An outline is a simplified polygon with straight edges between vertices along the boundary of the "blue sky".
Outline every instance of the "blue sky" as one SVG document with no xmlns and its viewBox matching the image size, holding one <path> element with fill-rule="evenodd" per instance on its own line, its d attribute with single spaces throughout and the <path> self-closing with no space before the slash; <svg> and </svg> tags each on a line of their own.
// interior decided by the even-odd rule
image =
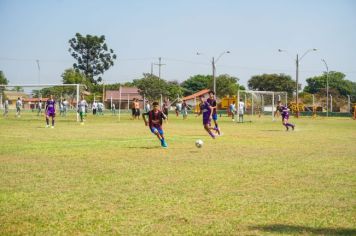
<svg viewBox="0 0 356 236">
<path fill-rule="evenodd" d="M 295 58 L 297 53 L 302 54 L 311 47 L 319 50 L 310 53 L 303 58 L 300 64 L 300 80 L 305 86 L 305 79 L 311 76 L 319 75 L 326 70 L 320 58 L 326 59 L 330 69 L 343 72 L 349 80 L 356 82 L 356 1 L 348 0 L 251 0 L 247 1 L 229 0 L 214 1 L 210 0 L 182 0 L 178 1 L 148 0 L 115 1 L 102 0 L 0 0 L 0 68 L 12 84 L 53 83 L 59 83 L 64 70 L 71 67 L 74 61 L 68 51 L 68 40 L 78 32 L 82 34 L 105 35 L 107 43 L 119 56 L 114 66 L 102 76 L 106 83 L 124 82 L 139 78 L 145 72 L 150 72 L 151 63 L 158 63 L 158 57 L 162 57 L 162 75 L 164 79 L 182 81 L 196 74 L 211 74 L 211 57 L 216 57 L 226 49 L 232 52 L 220 58 L 216 65 L 218 74 L 226 73 L 239 78 L 242 85 L 246 85 L 251 76 L 266 73 L 283 73 L 291 75 L 295 80 Z M 278 53 L 278 48 L 286 49 L 290 53 Z M 40 77 L 39 79 L 36 58 L 40 63 Z M 158 75 L 158 67 L 154 65 L 154 73 Z M 196 56 L 197 50 L 205 55 Z"/>
</svg>

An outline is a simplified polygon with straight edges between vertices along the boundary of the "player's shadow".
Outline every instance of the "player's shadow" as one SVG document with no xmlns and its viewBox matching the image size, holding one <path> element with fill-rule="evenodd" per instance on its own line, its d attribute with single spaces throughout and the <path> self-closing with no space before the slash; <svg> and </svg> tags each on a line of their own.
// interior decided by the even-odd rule
<svg viewBox="0 0 356 236">
<path fill-rule="evenodd" d="M 334 235 L 338 236 L 339 235 L 356 235 L 356 229 L 354 228 L 339 228 L 341 227 L 333 228 L 317 228 L 302 226 L 292 225 L 276 224 L 273 224 L 269 225 L 260 225 L 248 227 L 251 229 L 268 232 L 270 233 L 283 234 L 293 234 L 291 235 L 300 234 L 307 234 L 324 235 L 329 236 Z"/>
</svg>

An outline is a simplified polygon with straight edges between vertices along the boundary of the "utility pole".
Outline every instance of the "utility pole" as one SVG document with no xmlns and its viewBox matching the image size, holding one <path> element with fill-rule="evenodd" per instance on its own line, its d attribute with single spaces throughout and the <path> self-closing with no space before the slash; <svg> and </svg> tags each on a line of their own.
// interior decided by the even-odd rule
<svg viewBox="0 0 356 236">
<path fill-rule="evenodd" d="M 299 56 L 297 53 L 296 60 L 296 104 L 297 108 L 296 115 L 297 119 L 299 116 L 299 106 L 298 101 L 299 95 L 298 97 L 299 89 L 298 83 L 299 77 Z"/>
<path fill-rule="evenodd" d="M 157 58 L 159 59 L 159 63 L 154 65 L 158 65 L 159 67 L 159 79 L 161 79 L 161 66 L 165 65 L 167 64 L 162 64 L 161 61 L 161 57 Z"/>
<path fill-rule="evenodd" d="M 213 89 L 215 95 L 216 93 L 216 77 L 215 79 L 216 74 L 215 59 L 216 58 L 212 57 L 212 68 L 213 84 Z"/>
</svg>

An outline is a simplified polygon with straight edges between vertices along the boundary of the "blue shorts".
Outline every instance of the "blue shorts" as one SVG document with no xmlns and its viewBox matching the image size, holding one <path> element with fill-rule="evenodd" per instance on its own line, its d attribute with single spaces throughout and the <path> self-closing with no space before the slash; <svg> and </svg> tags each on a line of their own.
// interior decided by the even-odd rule
<svg viewBox="0 0 356 236">
<path fill-rule="evenodd" d="M 163 135 L 163 130 L 160 128 L 154 127 L 150 127 L 151 132 L 155 134 L 155 133 L 157 130 L 159 134 L 162 135 Z"/>
<path fill-rule="evenodd" d="M 213 113 L 215 114 L 212 114 L 212 118 L 215 122 L 218 118 L 217 113 Z"/>
</svg>

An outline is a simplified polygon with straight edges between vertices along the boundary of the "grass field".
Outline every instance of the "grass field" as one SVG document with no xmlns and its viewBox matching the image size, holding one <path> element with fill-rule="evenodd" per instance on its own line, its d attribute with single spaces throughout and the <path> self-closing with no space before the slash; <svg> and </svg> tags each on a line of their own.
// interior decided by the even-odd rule
<svg viewBox="0 0 356 236">
<path fill-rule="evenodd" d="M 126 114 L 121 120 L 108 114 L 102 117 L 88 116 L 84 127 L 75 122 L 73 117 L 58 119 L 55 129 L 46 129 L 44 119 L 29 113 L 18 119 L 12 116 L 6 119 L 0 117 L 0 235 L 180 235 L 356 235 L 356 121 L 345 118 L 291 119 L 297 126 L 296 131 L 285 132 L 279 120 L 273 123 L 268 116 L 250 123 L 236 124 L 226 117 L 220 118 L 220 126 L 224 135 L 213 140 L 204 132 L 200 119 L 191 116 L 186 122 L 170 115 L 170 120 L 164 127 L 169 147 L 162 150 L 158 141 L 144 125 L 142 121 L 131 121 Z M 195 139 L 203 139 L 204 147 L 199 149 L 194 146 Z"/>
</svg>

